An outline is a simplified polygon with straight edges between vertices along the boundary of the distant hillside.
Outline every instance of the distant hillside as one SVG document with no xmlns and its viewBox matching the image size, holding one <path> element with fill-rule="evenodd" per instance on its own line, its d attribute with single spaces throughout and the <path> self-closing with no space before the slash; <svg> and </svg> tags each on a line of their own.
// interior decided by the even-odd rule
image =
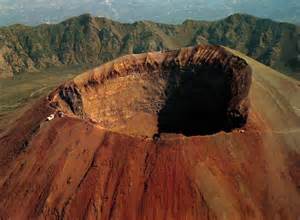
<svg viewBox="0 0 300 220">
<path fill-rule="evenodd" d="M 292 24 L 275 22 L 267 19 L 262 19 L 247 15 L 236 14 L 219 21 L 211 22 L 188 20 L 180 25 L 172 25 L 156 23 L 148 21 L 141 21 L 130 24 L 120 23 L 104 18 L 93 17 L 87 13 L 78 17 L 71 18 L 58 24 L 50 25 L 45 24 L 34 27 L 16 25 L 0 28 L 0 78 L 9 77 L 15 74 L 27 71 L 34 71 L 54 66 L 81 64 L 99 64 L 124 54 L 178 48 L 203 43 L 224 45 L 240 51 L 282 72 L 291 73 L 300 72 L 299 52 L 300 48 L 300 28 Z"/>
</svg>

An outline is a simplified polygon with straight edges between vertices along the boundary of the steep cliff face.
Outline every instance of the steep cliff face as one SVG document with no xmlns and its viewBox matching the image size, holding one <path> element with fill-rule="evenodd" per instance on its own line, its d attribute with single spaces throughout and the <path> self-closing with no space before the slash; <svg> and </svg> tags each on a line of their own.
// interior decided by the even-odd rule
<svg viewBox="0 0 300 220">
<path fill-rule="evenodd" d="M 274 22 L 270 20 L 256 18 L 248 15 L 234 15 L 220 21 L 212 22 L 193 21 L 189 20 L 180 25 L 170 25 L 144 21 L 136 22 L 132 24 L 124 24 L 107 19 L 94 17 L 87 14 L 69 19 L 61 23 L 53 25 L 42 25 L 35 27 L 17 25 L 0 28 L 0 78 L 8 77 L 14 74 L 26 71 L 34 71 L 54 66 L 81 64 L 91 64 L 95 65 L 108 61 L 125 54 L 172 49 L 194 45 L 202 43 L 209 44 L 220 44 L 237 49 L 260 61 L 277 69 L 287 72 L 299 72 L 300 65 L 298 57 L 299 51 L 299 27 L 291 24 Z"/>
<path fill-rule="evenodd" d="M 300 120 L 297 111 L 300 91 L 298 83 L 275 72 L 247 58 L 253 70 L 253 82 L 251 87 L 251 71 L 246 61 L 221 48 L 200 46 L 162 53 L 153 53 L 125 56 L 79 76 L 57 88 L 46 98 L 42 99 L 0 134 L 0 214 L 2 218 L 29 219 L 163 219 L 295 219 L 300 215 L 299 172 L 300 148 L 299 130 Z M 229 122 L 231 130 L 222 128 L 206 133 L 185 131 L 191 128 L 200 129 L 203 125 L 211 125 L 207 121 L 214 122 L 214 117 L 220 118 L 223 125 Z M 57 114 L 52 121 L 44 121 L 51 114 Z M 197 113 L 204 113 L 206 117 L 198 117 Z M 185 125 L 187 121 L 196 127 Z M 251 103 L 250 112 L 248 102 L 248 98 Z M 63 111 L 65 117 L 59 117 Z"/>
</svg>

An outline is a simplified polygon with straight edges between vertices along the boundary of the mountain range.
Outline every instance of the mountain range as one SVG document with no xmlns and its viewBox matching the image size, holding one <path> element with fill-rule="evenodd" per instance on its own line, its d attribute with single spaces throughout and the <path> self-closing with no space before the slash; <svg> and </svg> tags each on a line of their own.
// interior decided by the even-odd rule
<svg viewBox="0 0 300 220">
<path fill-rule="evenodd" d="M 89 14 L 79 16 L 68 19 L 58 24 L 44 24 L 34 27 L 22 25 L 14 25 L 0 29 L 0 78 L 10 77 L 21 72 L 31 72 L 55 66 L 82 64 L 88 64 L 97 65 L 127 53 L 141 53 L 147 51 L 172 50 L 177 48 L 199 44 L 220 44 L 240 51 L 279 71 L 292 74 L 296 77 L 300 70 L 299 52 L 300 48 L 300 28 L 295 24 L 281 23 L 244 14 L 234 14 L 222 20 L 211 22 L 205 21 L 187 20 L 179 25 L 165 24 L 148 21 L 142 21 L 131 23 L 122 23 L 105 18 L 94 17 Z"/>
</svg>

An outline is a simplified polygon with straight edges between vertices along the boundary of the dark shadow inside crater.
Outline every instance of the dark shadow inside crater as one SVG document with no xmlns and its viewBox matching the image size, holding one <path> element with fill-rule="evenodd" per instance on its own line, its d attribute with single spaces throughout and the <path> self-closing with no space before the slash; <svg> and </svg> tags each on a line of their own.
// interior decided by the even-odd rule
<svg viewBox="0 0 300 220">
<path fill-rule="evenodd" d="M 180 133 L 187 136 L 202 135 L 208 135 L 213 134 L 225 129 L 226 111 L 230 96 L 227 76 L 221 66 L 217 65 L 213 66 L 194 66 L 179 70 L 176 68 L 169 73 L 168 84 L 166 95 L 167 99 L 164 106 L 158 114 L 158 129 L 159 133 Z"/>
</svg>

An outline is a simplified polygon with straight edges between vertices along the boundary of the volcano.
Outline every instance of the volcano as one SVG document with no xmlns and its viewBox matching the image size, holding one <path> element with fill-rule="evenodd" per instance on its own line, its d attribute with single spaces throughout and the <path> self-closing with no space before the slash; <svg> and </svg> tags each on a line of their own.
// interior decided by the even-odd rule
<svg viewBox="0 0 300 220">
<path fill-rule="evenodd" d="M 235 51 L 218 46 L 197 46 L 178 50 L 124 56 L 80 75 L 65 83 L 37 102 L 7 126 L 0 136 L 0 217 L 4 219 L 297 219 L 300 215 L 300 137 L 300 120 L 299 116 L 300 82 L 291 79 Z"/>
</svg>

